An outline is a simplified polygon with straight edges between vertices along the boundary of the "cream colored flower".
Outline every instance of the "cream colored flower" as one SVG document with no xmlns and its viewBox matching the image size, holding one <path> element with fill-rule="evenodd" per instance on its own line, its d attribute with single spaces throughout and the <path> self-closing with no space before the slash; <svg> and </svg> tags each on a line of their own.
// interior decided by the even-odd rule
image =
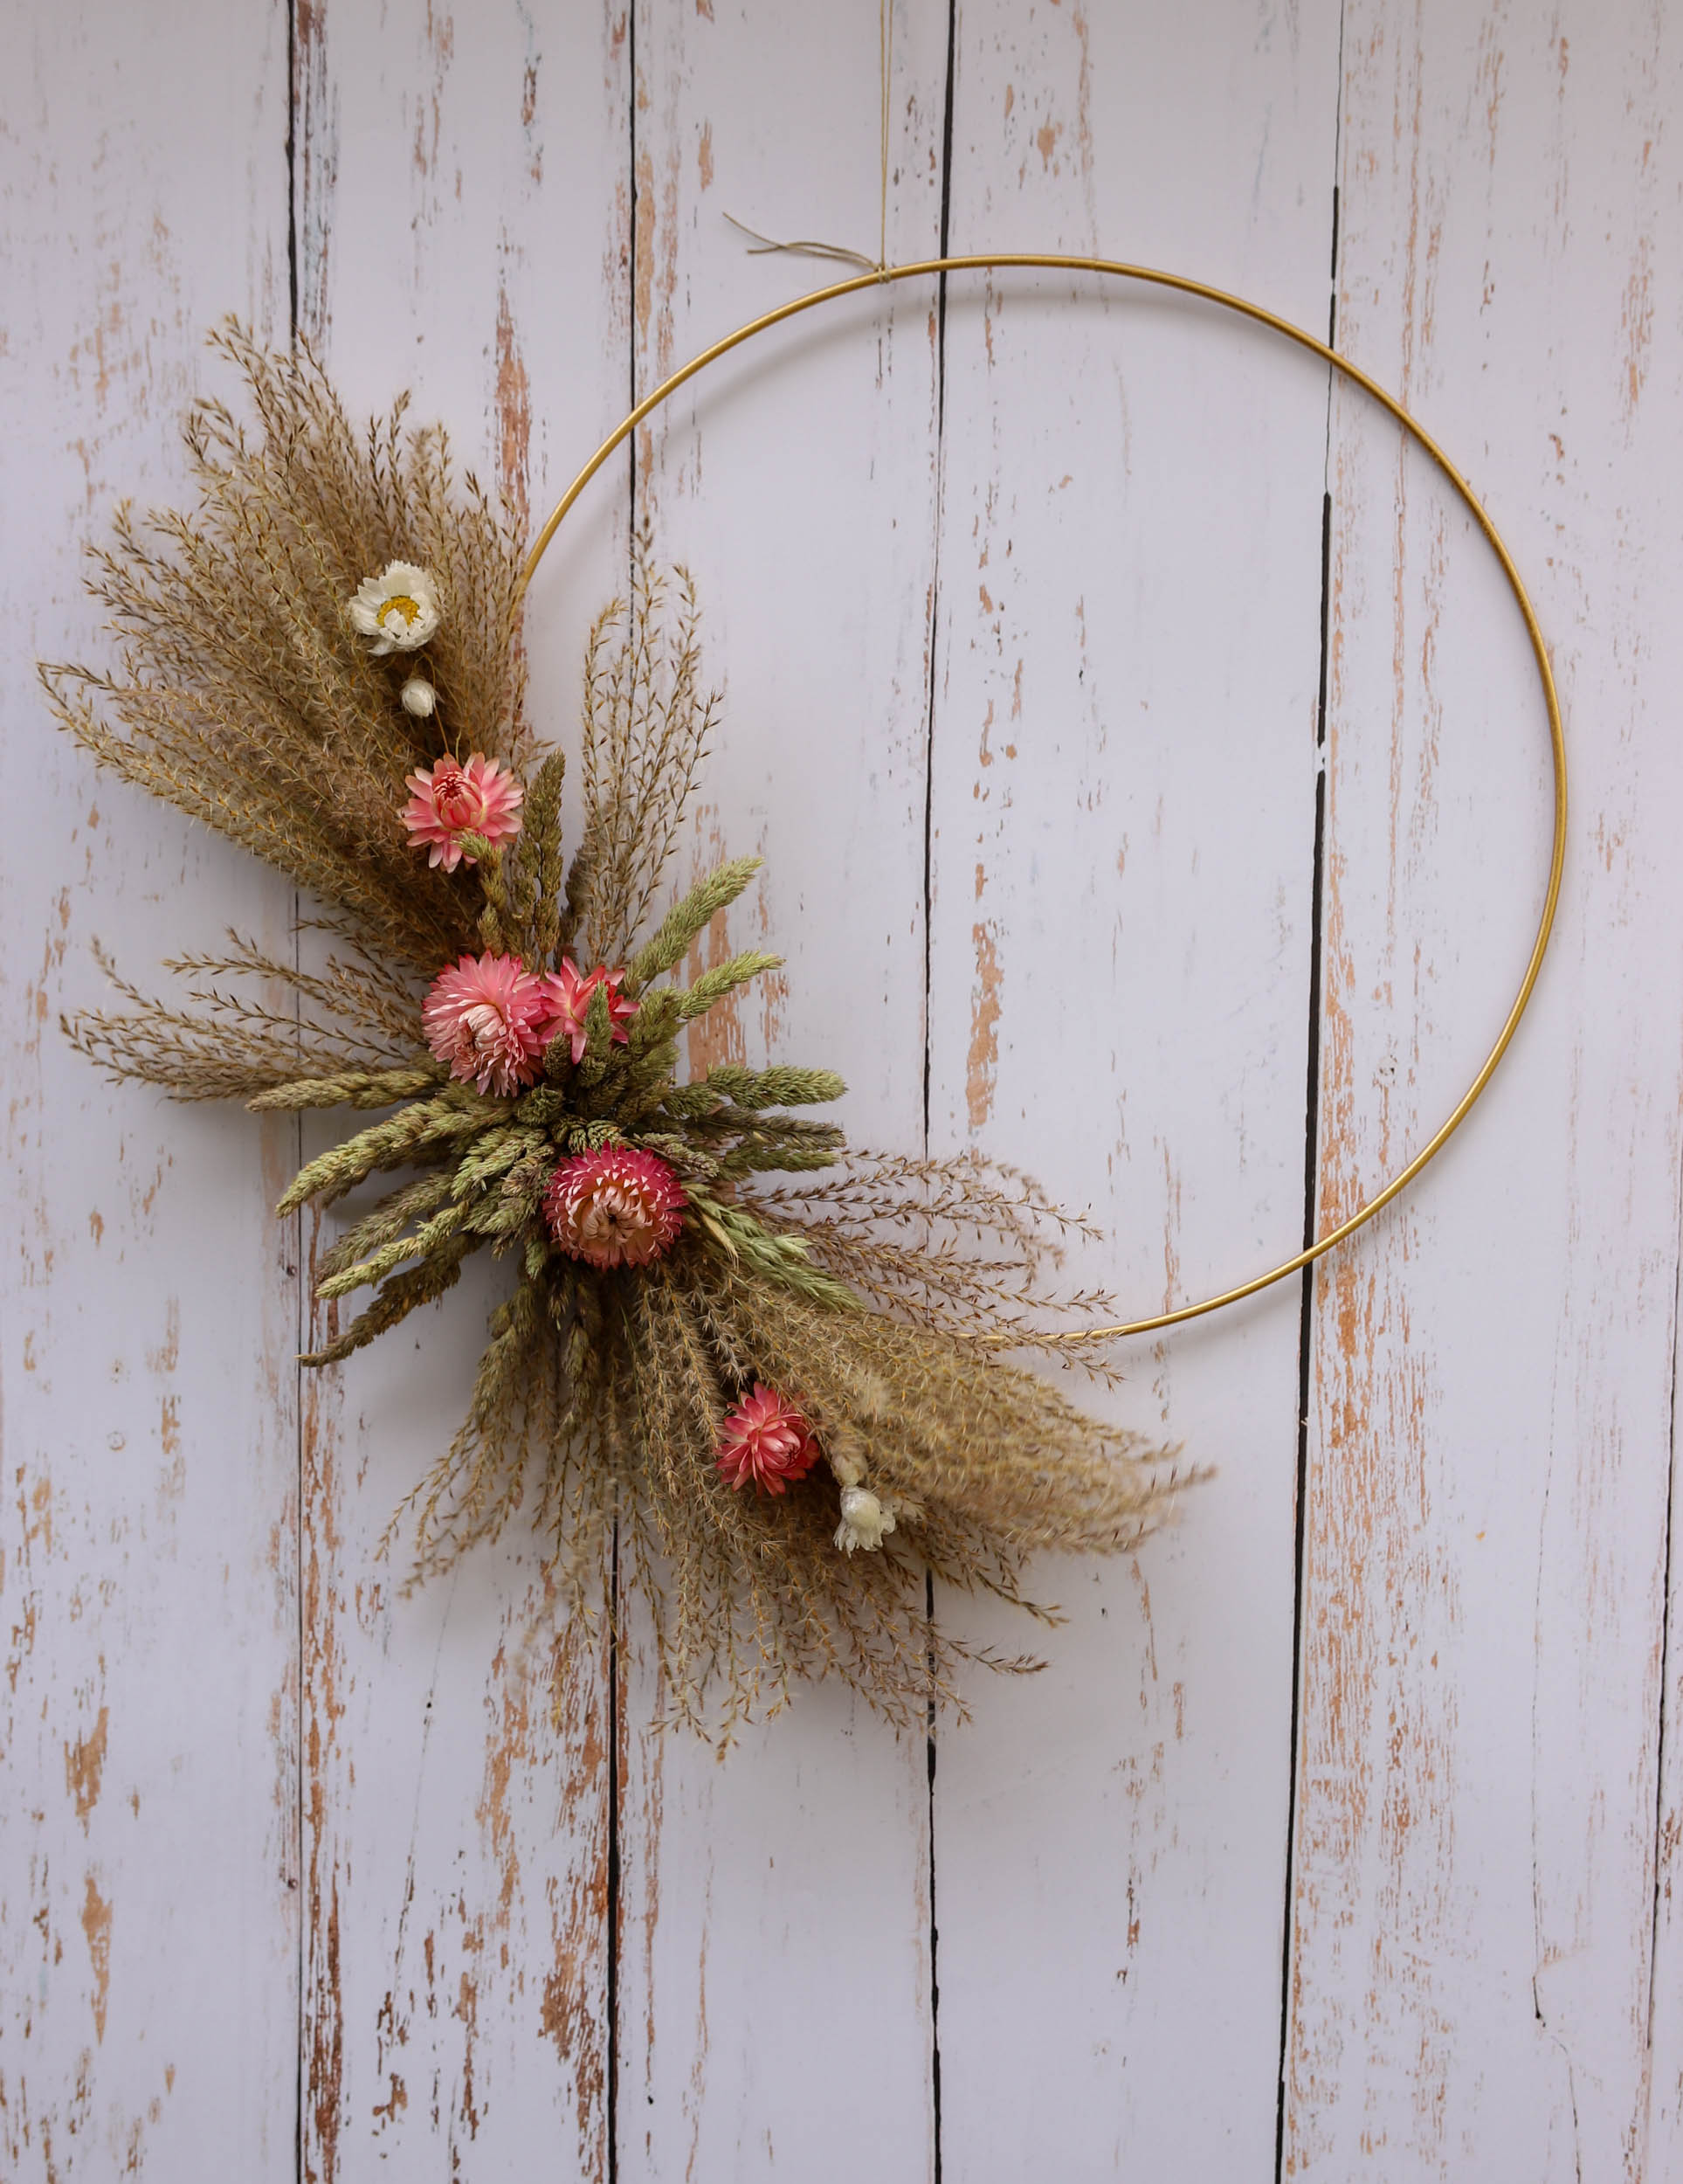
<svg viewBox="0 0 1683 2184">
<path fill-rule="evenodd" d="M 404 562 L 391 562 L 380 577 L 365 578 L 347 607 L 351 623 L 359 633 L 376 640 L 372 647 L 375 656 L 383 656 L 394 651 L 412 652 L 424 645 L 438 630 L 440 616 L 436 584 L 428 570 Z"/>
<path fill-rule="evenodd" d="M 840 1503 L 842 1520 L 835 1534 L 835 1545 L 850 1555 L 857 1549 L 879 1551 L 885 1535 L 896 1530 L 896 1521 L 892 1504 L 886 1507 L 873 1492 L 857 1486 L 846 1486 L 841 1490 Z"/>
<path fill-rule="evenodd" d="M 435 709 L 437 696 L 435 687 L 425 676 L 415 672 L 402 685 L 400 698 L 404 709 L 412 715 L 424 718 L 431 715 Z"/>
</svg>

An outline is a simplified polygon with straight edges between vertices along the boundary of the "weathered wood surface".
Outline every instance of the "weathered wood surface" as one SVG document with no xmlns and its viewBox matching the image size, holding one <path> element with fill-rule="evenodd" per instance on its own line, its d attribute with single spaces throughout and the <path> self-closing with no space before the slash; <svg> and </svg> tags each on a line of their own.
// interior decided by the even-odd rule
<svg viewBox="0 0 1683 2184">
<path fill-rule="evenodd" d="M 1679 764 L 1667 700 L 1676 544 L 1667 493 L 1683 379 L 1662 268 L 1676 248 L 1678 156 L 1665 136 L 1683 60 L 1674 10 L 1399 9 L 1350 4 L 1345 10 L 1339 339 L 1433 423 L 1502 521 L 1551 637 L 1575 759 L 1576 812 L 1558 949 L 1514 1059 L 1468 1135 L 1372 1239 L 1317 1283 L 1307 1498 L 1286 2111 L 1287 2173 L 1341 2179 L 1367 2158 L 1394 2176 L 1664 2177 L 1676 2174 L 1676 2054 L 1652 2042 L 1679 1974 L 1652 1955 L 1677 1277 L 1679 876 L 1669 838 Z M 1484 556 L 1419 463 L 1342 400 L 1335 412 L 1321 1219 L 1332 1220 L 1448 1106 L 1529 944 L 1547 785 L 1522 634 Z"/>
<path fill-rule="evenodd" d="M 610 1705 L 602 1629 L 558 1634 L 547 1625 L 539 1559 L 518 1530 L 439 1584 L 404 1598 L 402 1534 L 386 1562 L 375 1551 L 396 1504 L 440 1450 L 479 1349 L 493 1287 L 480 1279 L 386 1358 L 370 1353 L 306 1388 L 301 1438 L 305 1870 L 302 2173 L 326 2184 L 390 2166 L 413 2173 L 510 2175 L 551 2147 L 561 2175 L 605 2174 L 609 2106 Z M 354 406 L 372 410 L 408 383 L 420 414 L 450 420 L 460 458 L 522 499 L 544 505 L 578 450 L 623 404 L 631 251 L 626 24 L 582 5 L 559 10 L 542 31 L 513 9 L 459 25 L 436 7 L 404 4 L 300 16 L 296 191 L 303 324 Z M 610 512 L 559 549 L 553 591 L 530 632 L 535 718 L 552 734 L 571 717 L 583 632 L 624 567 L 624 515 Z"/>
<path fill-rule="evenodd" d="M 787 967 L 693 1037 L 691 1061 L 797 1055 L 845 1075 L 845 1122 L 855 1143 L 915 1148 L 922 1130 L 924 794 L 929 628 L 935 549 L 936 356 L 928 294 L 905 294 L 884 308 L 872 296 L 748 348 L 651 420 L 637 447 L 637 518 L 702 584 L 714 668 L 725 678 L 725 723 L 704 785 L 693 855 L 698 873 L 728 848 L 766 858 L 756 888 L 707 937 L 707 959 L 752 944 L 776 948 Z M 816 1690 L 751 1734 L 722 1767 L 704 1747 L 649 1730 L 660 1702 L 640 1623 L 623 1667 L 618 2116 L 621 2174 L 673 2180 L 746 2174 L 927 2175 L 935 2162 L 926 1755 L 833 1690 Z M 877 40 L 844 10 L 644 5 L 635 15 L 638 218 L 631 357 L 638 397 L 696 349 L 810 280 L 816 266 L 746 253 L 725 212 L 759 229 L 877 247 L 880 83 Z M 899 25 L 893 89 L 893 254 L 928 254 L 939 243 L 946 24 L 925 9 Z M 788 96 L 794 80 L 824 86 L 817 100 Z"/>
<path fill-rule="evenodd" d="M 1118 1292 L 1117 1318 L 1175 1303 L 1284 1254 L 1301 1227 L 1314 861 L 1325 374 L 1243 322 L 1134 292 L 1072 305 L 1068 285 L 1010 276 L 948 297 L 942 590 L 946 606 L 936 690 L 933 1127 L 941 1140 L 996 1148 L 1093 1209 L 1114 1241 L 1079 1267 Z M 1069 1612 L 1045 1676 L 989 1698 L 978 1733 L 941 1739 L 935 1798 L 943 2146 L 953 2174 L 1265 2174 L 1273 2162 L 1292 1670 L 1293 1492 L 1300 1304 L 1284 1289 L 1252 1309 L 1136 1349 L 1117 1411 L 1133 1425 L 1220 1457 L 1224 1474 L 1175 1534 L 1120 1566 L 1048 1568 L 1044 1588 Z M 1301 323 L 1325 321 L 1336 101 L 1336 7 L 1315 7 L 1207 98 L 1165 97 L 1118 19 L 966 8 L 955 79 L 953 247 L 1117 248 L 1273 301 Z M 1204 10 L 1206 39 L 1248 46 L 1252 10 Z M 1222 2058 L 1187 2103 L 1163 2099 L 1194 2054 Z M 1155 185 L 1177 162 L 1198 180 L 1189 198 Z M 942 1603 L 1009 1643 L 1006 1618 Z M 1302 202 L 1322 217 L 1277 223 L 1270 208 Z M 1037 2097 L 1001 2102 L 1018 2074 Z"/>
<path fill-rule="evenodd" d="M 876 11 L 688 4 L 210 8 L 15 13 L 3 112 L 3 548 L 9 1234 L 3 1344 L 0 2172 L 22 2178 L 709 2177 L 1666 2178 L 1683 2171 L 1683 1784 L 1667 1626 L 1683 1055 L 1671 484 L 1683 393 L 1677 308 L 1679 10 L 1209 0 L 1179 10 L 907 1 L 895 30 L 888 248 L 1095 247 L 1197 273 L 1336 336 L 1443 435 L 1507 531 L 1553 641 L 1577 775 L 1562 936 L 1509 1071 L 1427 1182 L 1315 1280 L 1131 1352 L 1115 1413 L 1220 1464 L 1174 1531 L 1121 1565 L 1042 1573 L 1068 1615 L 1037 1679 L 976 1684 L 973 1723 L 901 1744 L 831 1691 L 810 1692 L 725 1760 L 663 1734 L 645 1635 L 550 1629 L 533 1552 L 515 1535 L 410 1600 L 376 1542 L 460 1402 L 489 1289 L 464 1287 L 410 1339 L 299 1388 L 306 1234 L 267 1216 L 297 1134 L 102 1086 L 59 1038 L 57 1012 L 100 991 L 90 943 L 118 943 L 130 972 L 228 923 L 284 936 L 286 890 L 141 799 L 99 784 L 45 726 L 29 662 L 95 641 L 77 549 L 119 494 L 167 498 L 203 325 L 228 308 L 313 337 L 357 410 L 409 384 L 470 461 L 541 509 L 636 390 L 817 269 L 746 252 L 727 221 L 877 249 Z M 709 949 L 770 935 L 788 969 L 717 1036 L 843 1068 L 860 1141 L 985 1146 L 1092 1206 L 1113 1240 L 1072 1268 L 1141 1310 L 1261 1267 L 1347 1211 L 1453 1102 L 1507 1003 L 1540 897 L 1548 774 L 1521 630 L 1466 520 L 1365 404 L 1267 336 L 1181 302 L 1003 278 L 866 299 L 747 352 L 675 403 L 595 487 L 543 567 L 528 634 L 539 725 L 570 736 L 580 638 L 641 524 L 700 582 L 727 718 L 688 854 L 761 849 L 765 875 Z M 1016 1647 L 1010 1618 L 945 1596 L 936 1612 Z"/>
<path fill-rule="evenodd" d="M 59 1008 L 101 993 L 89 945 L 100 938 L 139 972 L 231 923 L 284 946 L 290 892 L 221 844 L 80 764 L 46 722 L 33 659 L 75 657 L 96 641 L 98 613 L 82 594 L 79 543 L 118 495 L 171 496 L 183 473 L 176 418 L 198 382 L 203 327 L 234 308 L 283 339 L 287 329 L 285 23 L 265 11 L 205 10 L 162 48 L 142 12 L 8 11 L 5 44 L 1 486 L 5 580 L 0 592 L 6 764 L 24 785 L 3 854 L 6 1258 L 0 1390 L 4 1491 L 0 1730 L 8 1780 L 0 1805 L 0 2173 L 18 2179 L 190 2175 L 211 2148 L 222 2174 L 274 2181 L 293 2174 L 299 1946 L 294 1243 L 269 1213 L 290 1154 L 284 1127 L 110 1091 L 59 1036 Z"/>
</svg>

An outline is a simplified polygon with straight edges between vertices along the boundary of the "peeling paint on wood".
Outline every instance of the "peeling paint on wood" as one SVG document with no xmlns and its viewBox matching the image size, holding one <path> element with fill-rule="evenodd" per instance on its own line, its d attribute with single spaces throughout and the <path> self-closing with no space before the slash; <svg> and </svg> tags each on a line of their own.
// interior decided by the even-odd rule
<svg viewBox="0 0 1683 2184">
<path fill-rule="evenodd" d="M 1629 463 L 1656 373 L 1679 398 L 1677 349 L 1652 349 L 1646 273 L 1666 218 L 1646 177 L 1662 84 L 1652 11 L 1639 6 L 1520 21 L 1502 8 L 1347 10 L 1338 316 L 1341 343 L 1427 411 L 1505 529 L 1550 632 L 1574 756 L 1577 820 L 1556 945 L 1512 1075 L 1494 1087 L 1467 1149 L 1316 1281 L 1284 2148 L 1286 2174 L 1333 2179 L 1369 2160 L 1400 2174 L 1660 2178 L 1675 2167 L 1652 2091 L 1673 2077 L 1651 1960 L 1667 1806 L 1658 1773 L 1674 1372 L 1679 989 L 1673 963 L 1638 970 L 1628 902 L 1640 894 L 1651 917 L 1675 882 L 1667 853 L 1643 847 L 1640 816 L 1675 792 L 1677 762 L 1636 694 L 1653 640 L 1643 582 L 1591 614 L 1583 600 L 1630 540 L 1666 519 Z M 1342 397 L 1335 402 L 1321 1222 L 1330 1223 L 1407 1155 L 1446 1106 L 1528 940 L 1547 811 L 1539 715 L 1518 633 L 1486 560 L 1415 461 Z M 1564 314 L 1571 330 L 1537 370 L 1537 328 Z M 1624 475 L 1611 520 L 1598 482 Z"/>
<path fill-rule="evenodd" d="M 102 1703 L 92 1731 L 65 1747 L 66 1785 L 72 1798 L 77 1816 L 86 1834 L 90 1814 L 99 1800 L 106 1757 L 109 1720 L 109 1706 Z"/>
<path fill-rule="evenodd" d="M 1136 294 L 1002 273 L 948 289 L 941 617 L 935 683 L 929 1120 L 937 1149 L 972 1144 L 1018 1164 L 1103 1224 L 1105 1249 L 1073 1256 L 1067 1278 L 1113 1290 L 1116 1318 L 1204 1293 L 1288 1250 L 1302 1224 L 1304 1061 L 1307 1053 L 1324 383 L 1207 315 Z M 944 2174 L 1272 2174 L 1289 1749 L 1296 1297 L 1123 1352 L 1114 1414 L 1220 1466 L 1176 1530 L 1121 1565 L 1051 1564 L 1036 1589 L 1064 1612 L 1031 1682 L 973 1680 L 976 1724 L 940 1737 L 933 1790 Z M 1248 5 L 1203 10 L 1200 49 L 1246 56 L 1224 75 L 1129 11 L 969 5 L 958 13 L 950 245 L 1104 252 L 1196 272 L 1309 323 L 1323 321 L 1335 133 L 1337 6 L 1296 10 L 1290 40 L 1261 38 Z M 1005 1614 L 937 1592 L 936 1613 L 976 1642 L 1013 1650 L 1029 1635 Z M 1220 2057 L 1191 2100 L 1174 2098 L 1190 2054 Z"/>
<path fill-rule="evenodd" d="M 9 414 L 29 423 L 0 450 L 0 503 L 29 520 L 6 528 L 0 702 L 9 757 L 33 783 L 31 821 L 0 871 L 0 916 L 14 943 L 3 974 L 7 1269 L 0 1278 L 0 2174 L 22 2184 L 95 2175 L 185 2176 L 202 2162 L 259 2184 L 293 2175 L 299 1904 L 286 1882 L 297 1767 L 289 1721 L 270 1709 L 295 1659 L 296 1607 L 269 1563 L 274 1531 L 286 1531 L 293 1434 L 288 1389 L 270 1378 L 282 1324 L 293 1335 L 296 1292 L 274 1248 L 261 1125 L 238 1121 L 206 1135 L 201 1116 L 91 1081 L 57 1028 L 60 1010 L 103 999 L 89 943 L 103 936 L 137 978 L 227 922 L 272 946 L 284 930 L 286 892 L 145 799 L 100 784 L 44 716 L 31 667 L 35 653 L 91 654 L 100 613 L 82 598 L 79 548 L 121 495 L 170 500 L 183 487 L 175 420 L 199 382 L 203 328 L 231 308 L 270 332 L 285 272 L 286 54 L 272 22 L 198 10 L 173 22 L 39 20 L 13 54 L 11 111 L 0 160 L 9 309 L 0 370 Z"/>
<path fill-rule="evenodd" d="M 305 1420 L 306 2175 L 344 2184 L 393 2160 L 465 2177 L 514 2172 L 538 2145 L 571 2176 L 608 2174 L 609 1752 L 605 1625 L 556 1630 L 557 1600 L 523 1524 L 411 1597 L 401 1528 L 387 1563 L 376 1552 L 394 1505 L 443 1450 L 463 1407 L 500 1271 L 479 1268 L 415 1326 L 419 1339 L 307 1383 Z M 413 372 L 416 416 L 447 419 L 457 454 L 528 513 L 558 488 L 549 464 L 568 467 L 622 397 L 628 312 L 622 279 L 626 213 L 618 191 L 630 125 L 623 25 L 528 18 L 463 24 L 420 3 L 376 24 L 336 13 L 319 111 L 334 118 L 332 251 L 300 281 L 322 300 L 316 339 L 340 382 L 372 406 Z M 580 626 L 619 578 L 600 543 L 562 614 L 546 586 L 569 549 L 557 547 L 524 635 L 539 733 L 572 733 Z M 413 254 L 343 212 L 377 195 L 400 175 Z M 413 319 L 413 355 L 393 328 Z"/>
<path fill-rule="evenodd" d="M 766 859 L 753 891 L 697 943 L 691 971 L 747 945 L 768 946 L 789 963 L 689 1034 L 688 1068 L 777 1056 L 841 1069 L 850 1085 L 845 1120 L 863 1142 L 915 1146 L 921 1122 L 922 775 L 935 492 L 935 384 L 927 296 L 821 325 L 783 349 L 773 340 L 652 418 L 637 453 L 638 520 L 650 522 L 658 555 L 688 564 L 701 591 L 708 680 L 724 683 L 722 721 L 694 816 L 684 878 L 746 851 Z M 924 1759 L 822 1690 L 809 1692 L 726 1761 L 652 1726 L 662 1701 L 639 1609 L 622 1656 L 618 2118 L 620 2174 L 675 2180 L 729 2174 L 927 2174 L 931 2160 Z M 875 248 L 878 85 L 874 30 L 815 9 L 692 16 L 642 5 L 637 13 L 635 385 L 639 393 L 705 341 L 804 282 L 798 264 L 749 257 L 718 209 L 767 232 L 816 233 Z M 896 35 L 894 249 L 928 252 L 938 238 L 945 17 L 902 10 Z M 844 2071 L 812 2069 L 812 1976 L 819 1962 L 833 1994 L 871 1997 L 872 2097 L 851 2099 Z M 776 96 L 793 72 L 827 86 L 822 104 Z"/>
</svg>

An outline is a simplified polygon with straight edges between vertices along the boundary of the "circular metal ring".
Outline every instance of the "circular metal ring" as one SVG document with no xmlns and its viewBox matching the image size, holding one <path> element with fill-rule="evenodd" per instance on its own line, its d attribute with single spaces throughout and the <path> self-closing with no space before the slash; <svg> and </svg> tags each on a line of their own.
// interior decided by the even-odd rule
<svg viewBox="0 0 1683 2184">
<path fill-rule="evenodd" d="M 1313 335 L 1256 304 L 1186 276 L 1096 257 L 1038 253 L 990 253 L 942 257 L 879 268 L 821 287 L 768 311 L 700 351 L 642 399 L 604 440 L 573 480 L 539 533 L 521 575 L 523 593 L 556 530 L 590 481 L 640 423 L 707 367 L 764 331 L 824 303 L 891 283 L 955 273 L 1024 269 L 1095 273 L 1155 286 L 1194 296 L 1261 324 L 1318 357 L 1373 398 L 1431 458 L 1455 490 L 1497 557 L 1524 621 L 1548 709 L 1554 782 L 1554 818 L 1548 880 L 1541 919 L 1520 986 L 1493 1046 L 1472 1082 L 1444 1122 L 1412 1159 L 1351 1216 L 1279 1264 L 1233 1288 L 1158 1314 L 1121 1324 L 1064 1330 L 1052 1339 L 1072 1345 L 1152 1333 L 1224 1309 L 1304 1269 L 1369 1222 L 1416 1178 L 1447 1143 L 1482 1095 L 1514 1036 L 1535 985 L 1551 933 L 1562 884 L 1567 826 L 1567 763 L 1561 708 L 1542 632 L 1510 551 L 1461 473 L 1431 434 L 1375 379 Z M 981 1337 L 982 1341 L 1009 1344 L 1010 1337 Z"/>
</svg>

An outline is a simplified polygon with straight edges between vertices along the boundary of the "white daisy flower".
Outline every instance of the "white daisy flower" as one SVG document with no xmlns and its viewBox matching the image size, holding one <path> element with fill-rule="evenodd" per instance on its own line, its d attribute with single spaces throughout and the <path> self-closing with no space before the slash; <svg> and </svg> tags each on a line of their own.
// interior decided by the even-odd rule
<svg viewBox="0 0 1683 2184">
<path fill-rule="evenodd" d="M 377 658 L 397 651 L 411 653 L 425 644 L 436 632 L 441 621 L 436 584 L 428 570 L 406 563 L 391 562 L 380 577 L 365 578 L 347 607 L 351 623 L 359 633 L 376 640 L 371 650 Z"/>
</svg>

